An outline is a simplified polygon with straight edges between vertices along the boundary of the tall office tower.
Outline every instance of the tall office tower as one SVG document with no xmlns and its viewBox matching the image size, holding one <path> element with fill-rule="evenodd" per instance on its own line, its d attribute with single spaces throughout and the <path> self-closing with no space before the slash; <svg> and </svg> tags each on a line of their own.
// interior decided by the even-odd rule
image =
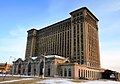
<svg viewBox="0 0 120 84">
<path fill-rule="evenodd" d="M 76 62 L 82 65 L 86 65 L 86 66 L 99 68 L 100 66 L 100 60 L 99 45 L 98 28 L 98 22 L 99 20 L 85 7 L 83 7 L 70 13 L 71 17 L 62 21 L 56 23 L 41 29 L 40 30 L 32 29 L 28 31 L 27 44 L 26 49 L 26 53 L 25 58 L 32 57 L 40 56 L 44 54 L 47 55 L 59 55 L 64 57 L 69 58 L 70 62 Z"/>
</svg>

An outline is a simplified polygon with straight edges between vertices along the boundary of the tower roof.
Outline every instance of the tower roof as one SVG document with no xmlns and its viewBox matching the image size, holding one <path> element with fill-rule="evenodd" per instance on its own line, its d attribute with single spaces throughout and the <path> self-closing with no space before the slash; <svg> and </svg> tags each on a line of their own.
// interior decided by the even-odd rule
<svg viewBox="0 0 120 84">
<path fill-rule="evenodd" d="M 98 21 L 99 21 L 93 13 L 86 7 L 81 7 L 83 8 L 80 8 L 69 13 L 70 15 L 81 10 L 86 10 Z"/>
</svg>

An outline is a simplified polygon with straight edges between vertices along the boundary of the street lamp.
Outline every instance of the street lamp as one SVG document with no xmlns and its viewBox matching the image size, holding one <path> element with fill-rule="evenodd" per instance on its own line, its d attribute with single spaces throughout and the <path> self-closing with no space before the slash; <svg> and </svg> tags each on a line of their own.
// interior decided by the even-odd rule
<svg viewBox="0 0 120 84">
<path fill-rule="evenodd" d="M 45 76 L 45 55 L 42 55 L 43 59 L 43 67 L 42 71 L 43 73 L 42 78 L 46 77 Z"/>
<path fill-rule="evenodd" d="M 9 59 L 9 65 L 10 63 L 10 59 L 13 58 L 14 58 L 15 61 L 16 59 L 16 58 L 12 56 L 10 56 Z"/>
</svg>

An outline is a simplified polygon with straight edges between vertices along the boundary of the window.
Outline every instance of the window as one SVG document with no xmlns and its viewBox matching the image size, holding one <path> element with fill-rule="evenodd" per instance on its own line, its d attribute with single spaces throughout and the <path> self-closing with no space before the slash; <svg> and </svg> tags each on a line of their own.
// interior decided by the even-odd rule
<svg viewBox="0 0 120 84">
<path fill-rule="evenodd" d="M 87 74 L 88 74 L 86 69 L 86 76 L 87 78 Z"/>
<path fill-rule="evenodd" d="M 84 14 L 82 13 L 84 12 L 80 12 L 80 15 Z"/>
<path fill-rule="evenodd" d="M 83 44 L 81 44 L 81 51 L 85 50 L 83 48 Z"/>
<path fill-rule="evenodd" d="M 69 67 L 69 76 L 71 76 L 71 69 Z"/>
<path fill-rule="evenodd" d="M 88 71 L 88 77 L 91 77 L 89 76 L 90 74 L 88 69 Z"/>
<path fill-rule="evenodd" d="M 84 79 L 85 77 L 85 69 L 84 71 Z"/>
<path fill-rule="evenodd" d="M 79 70 L 79 78 L 80 76 L 80 68 Z"/>
<path fill-rule="evenodd" d="M 67 75 L 67 71 L 65 67 L 64 72 L 64 77 L 68 76 Z"/>
<path fill-rule="evenodd" d="M 60 72 L 61 78 L 62 76 L 62 70 L 61 68 Z"/>
<path fill-rule="evenodd" d="M 81 60 L 81 64 L 84 64 L 84 60 Z"/>
<path fill-rule="evenodd" d="M 83 24 L 81 22 L 81 32 L 83 32 Z"/>
</svg>

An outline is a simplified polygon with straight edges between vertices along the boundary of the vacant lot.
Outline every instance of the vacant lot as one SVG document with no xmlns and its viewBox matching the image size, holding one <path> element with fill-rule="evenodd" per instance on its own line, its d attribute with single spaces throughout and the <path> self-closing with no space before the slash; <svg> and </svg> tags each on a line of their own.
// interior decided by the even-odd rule
<svg viewBox="0 0 120 84">
<path fill-rule="evenodd" d="M 39 77 L 23 77 L 19 78 L 21 77 L 19 76 L 14 77 L 16 76 L 12 77 L 14 76 L 9 76 L 5 77 L 4 81 L 3 82 L 3 77 L 0 77 L 0 84 L 120 84 L 120 82 L 107 80 L 97 80 L 91 81 L 93 80 L 89 81 L 91 80 L 84 80 L 72 79 L 58 78 L 47 78 L 43 79 Z"/>
<path fill-rule="evenodd" d="M 37 81 L 39 81 L 44 80 L 44 79 L 36 77 L 32 78 L 34 77 L 27 78 L 23 77 L 20 78 L 18 75 L 18 77 L 8 76 L 7 77 L 3 78 L 5 77 L 0 77 L 0 84 L 2 83 L 3 84 L 32 84 L 33 82 L 33 84 Z"/>
</svg>

